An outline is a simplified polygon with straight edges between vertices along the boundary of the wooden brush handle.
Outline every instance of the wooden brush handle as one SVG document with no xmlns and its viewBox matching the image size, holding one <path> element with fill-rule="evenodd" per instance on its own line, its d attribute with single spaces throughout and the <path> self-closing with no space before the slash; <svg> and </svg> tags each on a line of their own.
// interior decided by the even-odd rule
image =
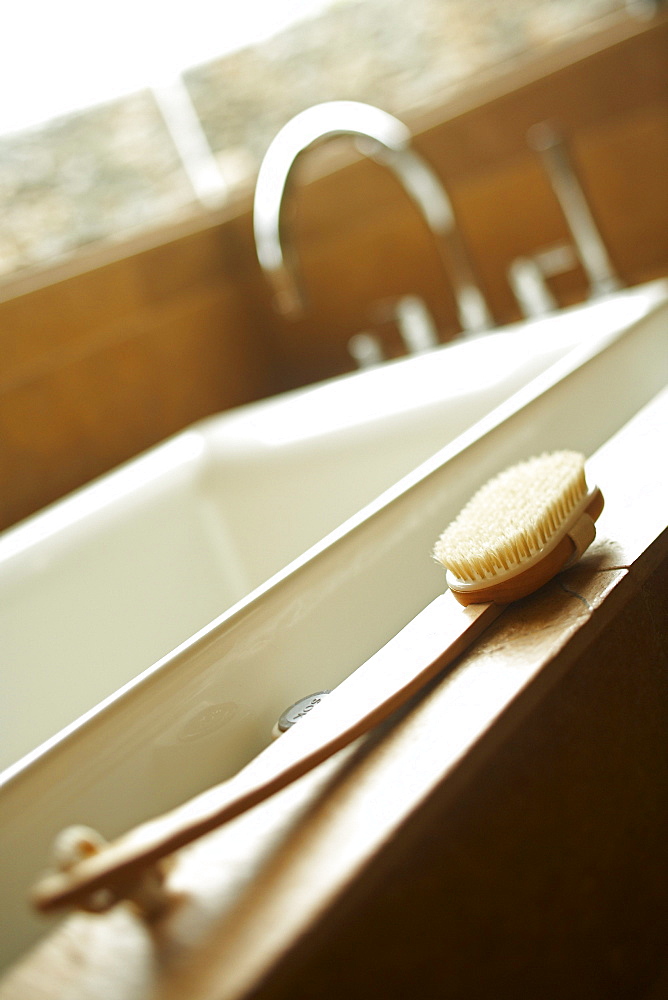
<svg viewBox="0 0 668 1000">
<path fill-rule="evenodd" d="M 47 912 L 74 905 L 93 910 L 106 909 L 122 898 L 138 899 L 147 874 L 162 859 L 268 798 L 373 728 L 414 695 L 427 682 L 465 650 L 503 609 L 491 603 L 460 607 L 449 592 L 438 597 L 387 644 L 328 695 L 327 699 L 313 712 L 263 751 L 233 778 L 206 791 L 173 810 L 142 825 L 66 870 L 48 875 L 33 889 L 32 901 L 39 910 Z"/>
</svg>

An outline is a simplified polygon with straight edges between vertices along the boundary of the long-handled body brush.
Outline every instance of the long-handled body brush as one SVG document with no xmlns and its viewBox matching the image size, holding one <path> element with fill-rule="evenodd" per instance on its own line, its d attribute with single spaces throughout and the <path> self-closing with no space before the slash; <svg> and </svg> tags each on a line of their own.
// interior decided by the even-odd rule
<svg viewBox="0 0 668 1000">
<path fill-rule="evenodd" d="M 501 611 L 507 603 L 529 595 L 577 559 L 595 537 L 594 523 L 604 506 L 600 489 L 587 487 L 583 455 L 567 451 L 540 456 L 506 470 L 482 487 L 438 540 L 433 554 L 446 566 L 449 589 L 432 602 L 396 636 L 331 693 L 307 719 L 294 726 L 234 776 L 167 813 L 140 826 L 109 845 L 94 834 L 74 829 L 64 837 L 69 844 L 60 870 L 43 877 L 32 892 L 33 905 L 46 912 L 73 905 L 96 911 L 107 909 L 120 899 L 132 899 L 148 913 L 165 905 L 159 888 L 162 877 L 160 862 L 176 850 L 211 831 L 274 794 L 365 733 L 397 709 L 464 651 Z"/>
</svg>

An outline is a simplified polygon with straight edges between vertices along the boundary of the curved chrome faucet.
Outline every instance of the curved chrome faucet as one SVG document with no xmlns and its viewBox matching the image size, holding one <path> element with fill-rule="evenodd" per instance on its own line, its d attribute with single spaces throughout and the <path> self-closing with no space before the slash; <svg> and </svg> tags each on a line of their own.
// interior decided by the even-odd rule
<svg viewBox="0 0 668 1000">
<path fill-rule="evenodd" d="M 255 193 L 253 219 L 256 248 L 258 259 L 273 289 L 277 310 L 286 315 L 297 315 L 305 308 L 296 278 L 286 264 L 281 228 L 281 215 L 289 179 L 298 157 L 321 140 L 344 135 L 353 136 L 360 151 L 391 169 L 417 206 L 435 238 L 445 267 L 449 272 L 462 329 L 467 332 L 476 332 L 491 328 L 493 322 L 483 295 L 475 283 L 472 270 L 456 227 L 451 203 L 439 179 L 432 169 L 410 145 L 411 133 L 402 122 L 376 107 L 353 101 L 334 101 L 315 105 L 296 115 L 279 131 L 267 150 L 260 168 Z"/>
</svg>

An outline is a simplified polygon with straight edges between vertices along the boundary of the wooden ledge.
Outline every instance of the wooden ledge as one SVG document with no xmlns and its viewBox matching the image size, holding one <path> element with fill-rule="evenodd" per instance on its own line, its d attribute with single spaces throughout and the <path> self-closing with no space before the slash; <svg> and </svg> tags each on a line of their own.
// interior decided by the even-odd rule
<svg viewBox="0 0 668 1000">
<path fill-rule="evenodd" d="M 668 763 L 664 748 L 668 715 L 665 644 L 668 490 L 660 461 L 668 414 L 668 393 L 661 394 L 601 449 L 587 466 L 607 497 L 596 542 L 580 564 L 537 594 L 510 607 L 451 671 L 388 724 L 270 801 L 178 855 L 171 882 L 182 901 L 164 921 L 148 927 L 123 906 L 104 916 L 72 915 L 8 974 L 0 989 L 0 1000 L 65 997 L 71 1000 L 224 1000 L 314 997 L 441 997 L 491 997 L 503 994 L 519 998 L 643 996 L 659 971 L 667 930 Z"/>
</svg>

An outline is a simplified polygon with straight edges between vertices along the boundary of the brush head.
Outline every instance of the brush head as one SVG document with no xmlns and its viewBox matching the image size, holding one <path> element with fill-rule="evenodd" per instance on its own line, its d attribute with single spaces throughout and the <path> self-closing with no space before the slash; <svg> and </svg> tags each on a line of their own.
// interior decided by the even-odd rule
<svg viewBox="0 0 668 1000">
<path fill-rule="evenodd" d="M 570 451 L 560 451 L 532 458 L 500 473 L 481 488 L 439 538 L 434 549 L 434 557 L 446 567 L 448 585 L 462 604 L 490 601 L 505 603 L 532 592 L 580 555 L 596 535 L 593 523 L 604 505 L 599 489 L 588 490 L 586 481 L 583 455 Z"/>
</svg>

